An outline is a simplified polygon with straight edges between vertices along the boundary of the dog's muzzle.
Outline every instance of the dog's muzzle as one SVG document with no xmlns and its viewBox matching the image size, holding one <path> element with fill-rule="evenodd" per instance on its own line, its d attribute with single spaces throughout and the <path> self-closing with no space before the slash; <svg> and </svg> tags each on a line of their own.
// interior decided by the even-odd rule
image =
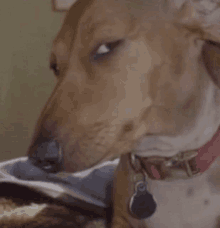
<svg viewBox="0 0 220 228">
<path fill-rule="evenodd" d="M 59 143 L 55 140 L 51 140 L 51 141 L 40 143 L 42 144 L 37 145 L 36 150 L 35 148 L 34 152 L 30 158 L 30 159 L 33 164 L 34 165 L 40 168 L 46 172 L 51 173 L 55 173 L 61 171 L 62 167 L 63 160 L 63 156 L 62 149 Z"/>
</svg>

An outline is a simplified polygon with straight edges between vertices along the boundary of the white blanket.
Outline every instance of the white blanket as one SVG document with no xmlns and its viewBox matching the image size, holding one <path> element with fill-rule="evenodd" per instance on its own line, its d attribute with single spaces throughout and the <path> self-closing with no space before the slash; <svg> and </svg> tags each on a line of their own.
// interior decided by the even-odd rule
<svg viewBox="0 0 220 228">
<path fill-rule="evenodd" d="M 51 197 L 73 205 L 80 200 L 92 204 L 105 208 L 108 207 L 111 201 L 111 190 L 113 181 L 113 177 L 114 171 L 119 162 L 119 159 L 115 159 L 114 161 L 109 161 L 85 171 L 72 174 L 70 173 L 60 172 L 55 174 L 53 173 L 47 173 L 32 164 L 28 158 L 29 157 L 23 157 L 14 159 L 0 163 L 0 188 L 2 183 L 11 183 L 30 188 L 35 191 L 43 193 Z"/>
</svg>

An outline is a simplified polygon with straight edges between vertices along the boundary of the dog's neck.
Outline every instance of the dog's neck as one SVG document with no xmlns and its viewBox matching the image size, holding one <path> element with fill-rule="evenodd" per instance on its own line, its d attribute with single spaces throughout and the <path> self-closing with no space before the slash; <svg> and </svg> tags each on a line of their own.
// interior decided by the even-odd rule
<svg viewBox="0 0 220 228">
<path fill-rule="evenodd" d="M 149 178 L 156 180 L 162 180 L 183 179 L 187 179 L 201 174 L 208 169 L 210 165 L 214 162 L 217 157 L 212 158 L 212 162 L 206 163 L 206 166 L 201 166 L 202 157 L 206 156 L 211 152 L 207 150 L 206 153 L 201 154 L 197 151 L 193 151 L 179 152 L 178 154 L 171 157 L 164 157 L 154 156 L 143 158 L 144 157 L 132 156 L 131 159 L 131 163 L 136 172 L 145 172 Z"/>
<path fill-rule="evenodd" d="M 171 177 L 178 178 L 180 174 L 180 176 L 185 178 L 194 176 L 198 174 L 199 170 L 196 166 L 195 157 L 199 154 L 195 151 L 191 151 L 187 152 L 181 152 L 174 156 L 170 157 L 165 157 L 153 156 L 145 158 L 136 156 L 131 156 L 131 163 L 136 172 L 146 172 L 147 176 L 151 178 L 152 179 L 159 179 L 163 180 Z"/>
<path fill-rule="evenodd" d="M 180 171 L 181 173 L 186 174 L 183 176 L 191 177 L 199 173 L 200 170 L 196 167 L 195 157 L 199 154 L 195 151 L 188 151 L 186 152 L 181 152 L 174 156 L 168 158 L 162 157 L 156 157 L 142 158 L 142 162 L 143 166 L 150 177 L 154 179 L 165 179 L 171 177 L 174 170 L 176 171 Z"/>
<path fill-rule="evenodd" d="M 179 152 L 179 153 L 171 157 L 153 156 L 147 157 L 143 157 L 131 155 L 131 163 L 134 169 L 139 172 L 144 170 L 152 180 L 153 179 L 159 180 L 157 179 L 163 180 L 171 178 L 190 178 L 196 175 L 199 175 L 207 170 L 220 154 L 220 127 L 209 142 L 204 145 L 200 148 L 196 150 Z"/>
</svg>

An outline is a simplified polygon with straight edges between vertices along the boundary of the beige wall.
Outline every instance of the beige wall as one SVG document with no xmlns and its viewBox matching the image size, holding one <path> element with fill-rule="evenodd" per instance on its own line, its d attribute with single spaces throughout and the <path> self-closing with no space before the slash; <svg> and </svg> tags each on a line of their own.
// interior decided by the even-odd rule
<svg viewBox="0 0 220 228">
<path fill-rule="evenodd" d="M 61 25 L 65 13 L 53 12 L 50 0 L 17 0 L 15 1 L 2 1 L 0 9 L 0 100 L 0 143 L 1 147 L 0 154 L 0 160 L 4 160 L 25 155 L 35 126 L 36 121 L 44 104 L 49 96 L 55 84 L 55 79 L 52 72 L 49 69 L 49 59 L 51 44 L 54 37 Z"/>
</svg>

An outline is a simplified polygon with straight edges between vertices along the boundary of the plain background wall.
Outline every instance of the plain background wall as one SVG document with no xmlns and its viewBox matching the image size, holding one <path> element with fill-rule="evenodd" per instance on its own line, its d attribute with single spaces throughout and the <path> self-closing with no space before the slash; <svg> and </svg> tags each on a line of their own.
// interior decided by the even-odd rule
<svg viewBox="0 0 220 228">
<path fill-rule="evenodd" d="M 53 89 L 56 82 L 52 72 L 49 68 L 49 58 L 52 41 L 61 26 L 65 13 L 56 12 L 52 11 L 52 5 L 51 0 L 16 0 L 14 1 L 2 1 L 0 9 L 0 100 L 0 143 L 1 147 L 0 154 L 0 160 L 6 160 L 12 158 L 26 155 L 27 150 L 33 133 L 36 122 L 46 101 Z"/>
</svg>

